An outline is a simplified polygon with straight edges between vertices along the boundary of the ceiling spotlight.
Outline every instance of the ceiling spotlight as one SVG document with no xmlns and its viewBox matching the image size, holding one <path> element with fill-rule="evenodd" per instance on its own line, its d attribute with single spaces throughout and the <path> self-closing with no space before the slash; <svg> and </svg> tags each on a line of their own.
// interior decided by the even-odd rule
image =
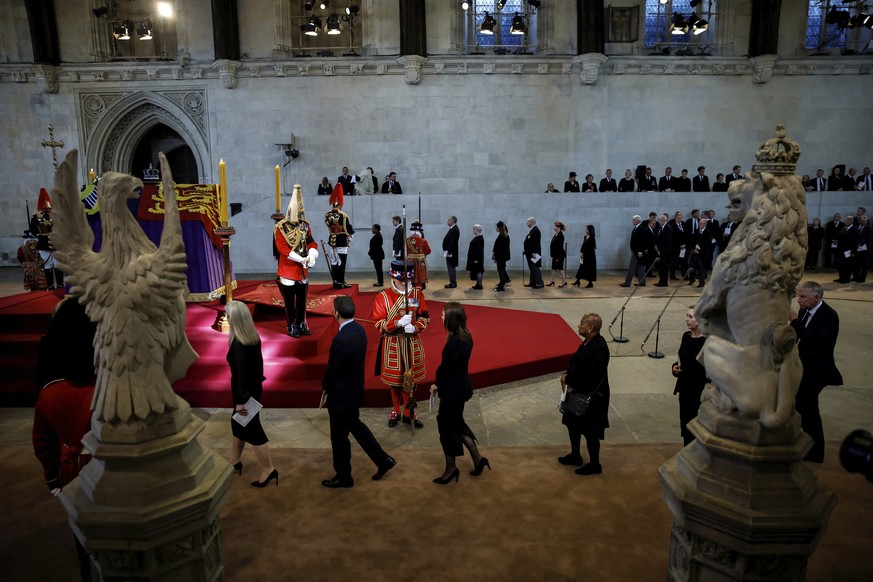
<svg viewBox="0 0 873 582">
<path fill-rule="evenodd" d="M 692 13 L 687 20 L 687 25 L 691 27 L 692 33 L 695 35 L 699 35 L 708 30 L 708 22 L 698 17 L 696 13 Z"/>
<path fill-rule="evenodd" d="M 515 13 L 511 23 L 510 34 L 515 35 L 523 35 L 527 33 L 527 29 L 522 16 L 519 15 L 519 13 Z"/>
<path fill-rule="evenodd" d="M 315 3 L 314 0 L 311 1 L 307 0 L 304 4 L 304 9 L 307 11 L 312 11 L 314 8 Z"/>
<path fill-rule="evenodd" d="M 347 6 L 345 10 L 347 15 L 356 15 L 358 14 L 360 10 L 360 6 L 353 6 L 349 5 L 351 6 Z"/>
<path fill-rule="evenodd" d="M 500 11 L 501 10 L 503 9 L 506 3 L 506 0 L 497 0 L 496 5 L 496 10 Z"/>
<path fill-rule="evenodd" d="M 318 30 L 321 26 L 321 22 L 319 18 L 312 16 L 307 23 L 301 25 L 301 29 L 304 34 L 310 36 L 318 36 Z"/>
<path fill-rule="evenodd" d="M 327 20 L 327 35 L 340 35 L 340 30 L 339 19 L 338 15 L 334 13 L 329 16 Z"/>
<path fill-rule="evenodd" d="M 494 27 L 496 24 L 496 20 L 486 11 L 482 22 L 479 27 L 479 33 L 487 35 L 494 35 Z"/>
<path fill-rule="evenodd" d="M 470 2 L 466 1 L 462 1 L 464 2 L 461 2 L 461 6 L 462 10 L 467 11 L 470 7 Z"/>
<path fill-rule="evenodd" d="M 671 35 L 683 35 L 688 33 L 689 26 L 684 16 L 677 12 L 674 12 L 672 20 Z"/>
<path fill-rule="evenodd" d="M 151 40 L 153 38 L 152 33 L 152 25 L 149 19 L 145 21 L 141 22 L 139 27 L 136 28 L 137 35 L 141 41 Z"/>
</svg>

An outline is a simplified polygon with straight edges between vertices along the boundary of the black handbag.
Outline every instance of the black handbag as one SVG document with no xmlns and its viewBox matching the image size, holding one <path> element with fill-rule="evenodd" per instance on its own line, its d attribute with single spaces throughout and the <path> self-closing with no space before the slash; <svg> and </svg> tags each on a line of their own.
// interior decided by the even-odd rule
<svg viewBox="0 0 873 582">
<path fill-rule="evenodd" d="M 574 390 L 571 386 L 567 386 L 565 397 L 561 407 L 561 412 L 568 413 L 577 416 L 585 416 L 594 397 L 598 392 L 603 383 L 605 376 L 598 385 L 596 389 L 590 394 L 586 394 Z"/>
</svg>

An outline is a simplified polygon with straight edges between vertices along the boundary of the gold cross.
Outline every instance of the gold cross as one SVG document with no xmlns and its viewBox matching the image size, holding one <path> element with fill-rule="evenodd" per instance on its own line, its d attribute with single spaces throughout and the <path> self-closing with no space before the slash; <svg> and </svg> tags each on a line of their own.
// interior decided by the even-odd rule
<svg viewBox="0 0 873 582">
<path fill-rule="evenodd" d="M 52 154 L 55 170 L 57 170 L 58 164 L 55 148 L 63 148 L 64 146 L 63 141 L 55 141 L 53 130 L 53 125 L 50 124 L 48 127 L 50 134 L 50 140 L 42 140 L 41 145 L 44 147 L 52 147 Z"/>
</svg>

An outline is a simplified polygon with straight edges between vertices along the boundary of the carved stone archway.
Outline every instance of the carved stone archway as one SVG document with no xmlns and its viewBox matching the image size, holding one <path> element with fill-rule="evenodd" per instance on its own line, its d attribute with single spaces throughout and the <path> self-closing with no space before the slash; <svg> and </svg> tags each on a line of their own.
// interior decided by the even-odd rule
<svg viewBox="0 0 873 582">
<path fill-rule="evenodd" d="M 137 145 L 146 133 L 158 124 L 163 124 L 177 132 L 190 148 L 197 163 L 200 182 L 205 183 L 211 176 L 206 172 L 210 166 L 209 158 L 206 91 L 201 88 L 187 90 L 170 90 L 123 92 L 82 92 L 78 94 L 78 111 L 82 136 L 81 143 L 84 144 L 86 168 L 94 168 L 98 174 L 107 171 L 124 171 L 131 166 L 132 158 Z"/>
</svg>

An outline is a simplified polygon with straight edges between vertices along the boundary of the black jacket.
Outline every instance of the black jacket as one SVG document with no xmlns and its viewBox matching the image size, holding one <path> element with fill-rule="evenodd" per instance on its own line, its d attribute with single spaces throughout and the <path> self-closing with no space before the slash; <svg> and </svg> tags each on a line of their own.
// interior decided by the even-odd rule
<svg viewBox="0 0 873 582">
<path fill-rule="evenodd" d="M 366 332 L 362 326 L 355 321 L 351 321 L 342 327 L 332 341 L 326 370 L 322 380 L 322 388 L 327 394 L 327 400 L 326 405 L 329 410 L 351 410 L 361 408 L 364 404 L 364 368 L 367 346 Z"/>
</svg>

